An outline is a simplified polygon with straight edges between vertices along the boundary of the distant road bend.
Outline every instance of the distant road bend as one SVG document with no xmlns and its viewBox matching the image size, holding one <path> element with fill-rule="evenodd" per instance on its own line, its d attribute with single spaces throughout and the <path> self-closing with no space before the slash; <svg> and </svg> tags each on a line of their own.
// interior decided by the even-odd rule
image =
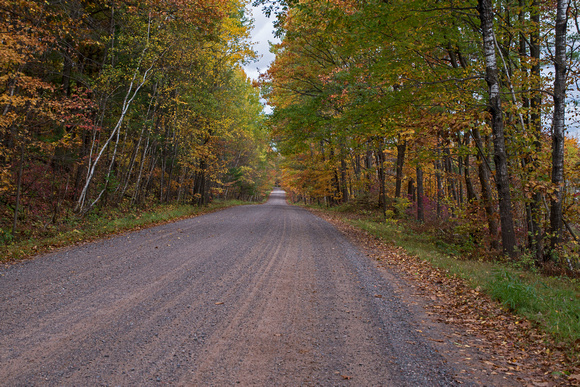
<svg viewBox="0 0 580 387">
<path fill-rule="evenodd" d="M 285 204 L 283 191 L 276 188 L 266 204 L 241 206 L 64 250 L 5 268 L 0 270 L 0 384 L 9 386 L 24 385 L 71 386 L 92 385 L 223 385 L 296 386 L 300 385 L 411 386 L 455 385 L 454 373 L 443 358 L 419 332 L 413 314 L 394 292 L 392 287 L 371 261 L 354 247 L 331 225 L 305 210 Z"/>
</svg>

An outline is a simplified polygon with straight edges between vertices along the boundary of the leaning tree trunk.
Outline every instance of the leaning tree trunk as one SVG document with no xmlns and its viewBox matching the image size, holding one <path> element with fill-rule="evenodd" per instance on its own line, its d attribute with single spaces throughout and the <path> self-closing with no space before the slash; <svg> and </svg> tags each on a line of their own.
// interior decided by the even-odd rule
<svg viewBox="0 0 580 387">
<path fill-rule="evenodd" d="M 132 152 L 128 168 L 124 179 L 125 181 L 122 189 L 118 197 L 120 203 L 123 199 L 125 194 L 133 171 L 134 166 L 141 144 L 145 128 L 145 124 L 141 131 L 140 136 L 133 152 Z"/>
<path fill-rule="evenodd" d="M 551 253 L 555 250 L 561 242 L 562 236 L 563 214 L 562 208 L 563 192 L 564 150 L 565 109 L 566 87 L 566 40 L 568 0 L 557 0 L 557 6 L 555 40 L 555 69 L 554 92 L 554 106 L 552 128 L 552 183 L 556 190 L 555 195 L 551 198 L 550 217 L 551 236 L 550 247 Z"/>
<path fill-rule="evenodd" d="M 78 199 L 75 210 L 81 213 L 86 212 L 85 206 L 85 202 L 87 198 L 88 189 L 92 181 L 98 162 L 109 145 L 110 143 L 118 134 L 124 121 L 126 115 L 133 101 L 142 87 L 148 79 L 149 72 L 153 69 L 153 63 L 144 73 L 136 86 L 136 83 L 139 67 L 134 73 L 122 105 L 121 113 L 113 130 L 102 146 L 100 150 L 93 161 L 89 163 L 85 184 Z M 94 206 L 100 197 L 100 196 L 90 205 L 89 209 Z"/>
<path fill-rule="evenodd" d="M 494 158 L 496 173 L 496 183 L 498 194 L 503 252 L 513 257 L 516 253 L 516 243 L 512 211 L 511 196 L 509 184 L 509 176 L 505 143 L 503 115 L 501 103 L 500 88 L 495 48 L 495 40 L 493 30 L 493 12 L 491 0 L 478 0 L 478 9 L 480 16 L 483 39 L 483 47 L 485 59 L 486 74 L 485 78 L 489 88 L 489 95 L 488 108 L 491 113 L 491 119 L 494 148 Z"/>
</svg>

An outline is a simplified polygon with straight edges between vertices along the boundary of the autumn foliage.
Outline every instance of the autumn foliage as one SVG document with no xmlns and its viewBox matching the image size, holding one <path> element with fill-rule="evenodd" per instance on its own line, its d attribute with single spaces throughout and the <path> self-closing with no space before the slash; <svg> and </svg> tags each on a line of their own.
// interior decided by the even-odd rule
<svg viewBox="0 0 580 387">
<path fill-rule="evenodd" d="M 466 253 L 479 257 L 507 255 L 514 259 L 528 259 L 542 266 L 558 266 L 574 273 L 580 268 L 578 257 L 578 142 L 571 136 L 564 136 L 566 126 L 578 130 L 574 105 L 561 98 L 563 90 L 575 90 L 578 73 L 577 59 L 578 37 L 576 5 L 566 2 L 464 0 L 460 1 L 313 1 L 286 2 L 279 15 L 281 43 L 272 48 L 278 56 L 262 83 L 274 112 L 269 122 L 277 148 L 285 156 L 283 184 L 295 200 L 333 204 L 351 202 L 382 208 L 384 216 L 413 218 L 445 239 L 458 243 Z"/>
<path fill-rule="evenodd" d="M 269 148 L 258 93 L 244 74 L 241 64 L 255 56 L 248 41 L 251 22 L 246 15 L 245 3 L 235 0 L 206 0 L 70 1 L 0 0 L 0 186 L 1 218 L 0 241 L 8 242 L 28 228 L 57 226 L 60 221 L 74 213 L 81 216 L 100 206 L 146 206 L 151 203 L 179 201 L 185 203 L 204 204 L 216 197 L 258 199 L 268 185 Z"/>
</svg>

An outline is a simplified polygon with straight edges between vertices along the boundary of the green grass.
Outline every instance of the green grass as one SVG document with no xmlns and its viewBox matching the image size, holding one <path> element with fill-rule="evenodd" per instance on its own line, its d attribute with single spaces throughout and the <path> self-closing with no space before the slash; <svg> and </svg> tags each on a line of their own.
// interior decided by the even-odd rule
<svg viewBox="0 0 580 387">
<path fill-rule="evenodd" d="M 83 218 L 70 214 L 61 220 L 58 225 L 45 227 L 41 231 L 22 233 L 18 239 L 8 244 L 0 245 L 0 262 L 15 261 L 58 248 L 82 242 L 89 241 L 126 231 L 140 229 L 167 222 L 199 215 L 234 206 L 248 203 L 236 200 L 222 201 L 217 200 L 204 207 L 181 204 L 169 204 L 157 205 L 146 209 L 136 208 L 124 208 L 110 209 L 106 211 L 95 210 Z"/>
<path fill-rule="evenodd" d="M 573 281 L 560 278 L 544 277 L 537 274 L 532 274 L 507 268 L 497 268 L 490 279 L 485 284 L 490 294 L 511 309 L 544 327 L 546 331 L 552 334 L 555 339 L 571 344 L 580 338 L 580 294 L 577 281 Z"/>
<path fill-rule="evenodd" d="M 566 277 L 548 277 L 532 270 L 525 270 L 520 263 L 511 264 L 467 259 L 459 255 L 457 247 L 436 239 L 429 235 L 414 232 L 405 221 L 391 220 L 386 221 L 372 212 L 340 208 L 324 210 L 339 213 L 350 213 L 346 220 L 354 226 L 367 231 L 380 238 L 403 248 L 408 252 L 430 262 L 436 267 L 463 278 L 472 287 L 482 289 L 495 299 L 517 314 L 521 315 L 538 324 L 540 328 L 551 335 L 555 341 L 566 343 L 571 349 L 576 341 L 580 339 L 580 281 Z"/>
</svg>

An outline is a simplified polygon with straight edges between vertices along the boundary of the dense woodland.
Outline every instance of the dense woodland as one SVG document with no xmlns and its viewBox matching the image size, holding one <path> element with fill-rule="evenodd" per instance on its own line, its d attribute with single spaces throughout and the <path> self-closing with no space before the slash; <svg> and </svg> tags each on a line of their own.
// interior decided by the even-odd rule
<svg viewBox="0 0 580 387">
<path fill-rule="evenodd" d="M 257 199 L 271 185 L 269 173 L 270 150 L 259 93 L 243 72 L 241 65 L 254 57 L 249 38 L 251 23 L 243 0 L 76 0 L 70 1 L 0 0 L 0 242 L 26 237 L 22 229 L 55 227 L 67 219 L 114 206 L 146 206 L 152 203 L 176 202 L 203 205 L 215 198 Z"/>
<path fill-rule="evenodd" d="M 332 205 L 349 202 L 381 207 L 386 217 L 414 219 L 442 237 L 460 244 L 465 253 L 526 259 L 541 265 L 554 264 L 575 271 L 580 267 L 578 244 L 580 217 L 580 157 L 578 140 L 567 134 L 568 125 L 578 125 L 573 100 L 566 94 L 579 88 L 578 48 L 580 41 L 579 9 L 576 0 L 327 0 L 274 1 L 260 0 L 253 2 L 277 17 L 278 34 L 283 41 L 273 47 L 277 59 L 262 80 L 263 89 L 274 111 L 269 121 L 276 149 L 284 156 L 282 183 L 293 199 Z"/>
<path fill-rule="evenodd" d="M 385 217 L 413 219 L 474 255 L 525 257 L 539 264 L 554 263 L 576 272 L 580 267 L 579 253 L 580 197 L 580 143 L 566 129 L 579 126 L 574 98 L 578 98 L 580 30 L 577 0 L 311 0 L 253 1 L 276 19 L 281 43 L 272 47 L 277 59 L 259 83 L 274 112 L 266 118 L 257 91 L 240 67 L 255 56 L 248 37 L 251 25 L 244 0 L 200 0 L 72 1 L 0 0 L 0 220 L 0 241 L 11 242 L 26 227 L 46 228 L 104 208 L 175 202 L 203 205 L 215 198 L 259 199 L 272 183 L 275 153 L 283 155 L 280 180 L 293 200 L 330 205 L 353 203 L 381 209 Z"/>
</svg>

